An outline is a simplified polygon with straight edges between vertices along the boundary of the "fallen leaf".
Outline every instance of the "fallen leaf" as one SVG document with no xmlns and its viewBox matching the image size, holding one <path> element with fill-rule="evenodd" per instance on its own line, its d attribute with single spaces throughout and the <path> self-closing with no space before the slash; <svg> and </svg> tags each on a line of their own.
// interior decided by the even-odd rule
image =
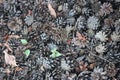
<svg viewBox="0 0 120 80">
<path fill-rule="evenodd" d="M 9 39 L 9 35 L 6 35 L 2 38 L 6 41 Z"/>
<path fill-rule="evenodd" d="M 18 67 L 15 68 L 16 71 L 19 71 L 24 70 L 22 68 Z"/>
<path fill-rule="evenodd" d="M 15 56 L 11 55 L 8 54 L 8 49 L 4 50 L 3 52 L 5 55 L 5 63 L 11 65 L 13 67 L 17 66 Z"/>
<path fill-rule="evenodd" d="M 79 66 L 79 68 L 83 71 L 87 70 L 87 65 L 89 64 L 87 64 L 82 61 L 80 61 Z"/>
<path fill-rule="evenodd" d="M 94 69 L 95 65 L 95 63 L 91 63 L 89 66 L 90 69 Z"/>
<path fill-rule="evenodd" d="M 56 13 L 51 4 L 49 3 L 48 2 L 48 7 L 50 14 L 56 18 Z"/>
<path fill-rule="evenodd" d="M 17 35 L 16 35 L 10 35 L 9 38 L 16 38 L 17 39 L 21 37 Z"/>
<path fill-rule="evenodd" d="M 28 32 L 31 32 L 32 31 L 32 27 L 29 27 L 28 30 Z"/>
<path fill-rule="evenodd" d="M 79 40 L 86 41 L 86 37 L 82 35 L 78 32 L 77 33 L 77 37 Z"/>
<path fill-rule="evenodd" d="M 28 15 L 27 13 L 28 17 L 30 15 L 32 15 L 32 11 L 30 10 L 28 10 Z"/>
<path fill-rule="evenodd" d="M 70 39 L 69 38 L 66 42 L 69 46 L 72 40 Z"/>
<path fill-rule="evenodd" d="M 2 38 L 6 41 L 12 38 L 16 38 L 17 39 L 21 37 L 17 35 L 7 35 Z"/>
<path fill-rule="evenodd" d="M 8 42 L 4 43 L 4 46 L 7 47 L 8 50 L 12 52 L 14 51 L 10 48 L 10 47 Z"/>
</svg>

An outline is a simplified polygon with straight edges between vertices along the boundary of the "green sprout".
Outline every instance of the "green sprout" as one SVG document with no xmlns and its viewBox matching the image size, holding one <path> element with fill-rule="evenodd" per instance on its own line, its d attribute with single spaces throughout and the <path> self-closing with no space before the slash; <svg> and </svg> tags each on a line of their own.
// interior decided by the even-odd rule
<svg viewBox="0 0 120 80">
<path fill-rule="evenodd" d="M 28 43 L 26 39 L 21 39 L 21 43 L 24 45 L 26 45 Z"/>
<path fill-rule="evenodd" d="M 62 54 L 57 51 L 58 50 L 54 48 L 54 49 L 51 50 L 52 54 L 51 53 L 50 57 L 55 58 L 61 56 Z"/>
<path fill-rule="evenodd" d="M 28 49 L 24 51 L 24 53 L 26 56 L 27 58 L 30 54 L 30 50 Z"/>
</svg>

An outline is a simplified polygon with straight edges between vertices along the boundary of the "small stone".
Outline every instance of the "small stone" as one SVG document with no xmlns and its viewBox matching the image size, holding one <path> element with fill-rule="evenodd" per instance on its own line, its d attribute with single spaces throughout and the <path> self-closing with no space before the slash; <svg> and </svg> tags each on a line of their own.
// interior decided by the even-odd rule
<svg viewBox="0 0 120 80">
<path fill-rule="evenodd" d="M 58 11 L 62 11 L 63 6 L 61 5 L 58 6 Z"/>
</svg>

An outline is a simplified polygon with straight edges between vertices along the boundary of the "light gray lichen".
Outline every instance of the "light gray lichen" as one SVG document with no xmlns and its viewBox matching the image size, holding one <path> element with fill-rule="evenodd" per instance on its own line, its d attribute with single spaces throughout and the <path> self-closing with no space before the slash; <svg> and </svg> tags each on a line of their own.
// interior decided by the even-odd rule
<svg viewBox="0 0 120 80">
<path fill-rule="evenodd" d="M 111 35 L 111 39 L 114 41 L 120 41 L 120 34 L 118 34 L 114 31 Z"/>
<path fill-rule="evenodd" d="M 86 21 L 85 17 L 81 16 L 77 19 L 76 25 L 75 23 L 75 27 L 77 27 L 79 29 L 86 27 Z"/>
<path fill-rule="evenodd" d="M 103 68 L 96 67 L 96 69 L 95 67 L 92 73 L 91 72 L 92 80 L 107 80 L 106 72 L 107 74 L 107 72 L 103 70 Z"/>
<path fill-rule="evenodd" d="M 95 38 L 100 39 L 100 41 L 104 41 L 108 40 L 107 35 L 106 36 L 105 32 L 99 31 L 100 32 L 96 33 Z"/>
<path fill-rule="evenodd" d="M 102 53 L 106 51 L 105 45 L 104 47 L 102 44 L 99 44 L 99 45 L 95 47 L 96 52 L 101 53 Z M 103 54 L 101 54 L 101 55 L 102 55 Z"/>
<path fill-rule="evenodd" d="M 24 18 L 26 24 L 29 25 L 31 25 L 33 22 L 34 21 L 33 16 L 26 16 L 25 20 Z"/>
<path fill-rule="evenodd" d="M 96 29 L 100 26 L 99 19 L 96 17 L 94 16 L 92 16 L 88 18 L 87 23 L 88 28 L 95 30 Z"/>
<path fill-rule="evenodd" d="M 63 58 L 61 61 L 61 68 L 64 70 L 68 70 L 69 72 L 70 68 L 70 66 Z"/>
</svg>

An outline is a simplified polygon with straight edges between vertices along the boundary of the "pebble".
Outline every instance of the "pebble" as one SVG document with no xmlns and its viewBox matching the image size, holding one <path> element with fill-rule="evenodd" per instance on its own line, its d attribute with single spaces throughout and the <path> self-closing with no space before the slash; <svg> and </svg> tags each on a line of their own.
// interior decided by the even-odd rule
<svg viewBox="0 0 120 80">
<path fill-rule="evenodd" d="M 62 11 L 63 6 L 61 5 L 58 6 L 58 11 Z"/>
</svg>

